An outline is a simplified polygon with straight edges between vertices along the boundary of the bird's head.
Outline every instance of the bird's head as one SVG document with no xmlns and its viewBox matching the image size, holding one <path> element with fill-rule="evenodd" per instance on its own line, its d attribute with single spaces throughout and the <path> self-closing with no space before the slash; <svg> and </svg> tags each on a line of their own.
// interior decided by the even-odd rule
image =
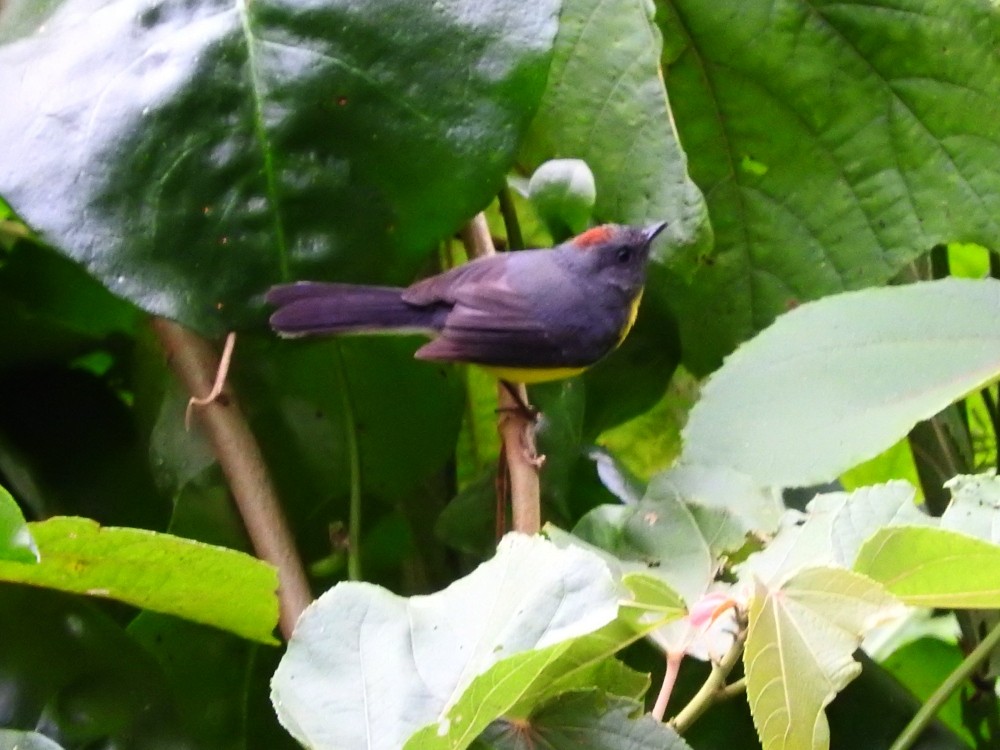
<svg viewBox="0 0 1000 750">
<path fill-rule="evenodd" d="M 650 246 L 655 237 L 667 227 L 668 222 L 658 222 L 645 227 L 609 224 L 598 226 L 586 231 L 563 244 L 570 263 L 602 278 L 630 294 L 637 294 L 644 284 L 646 267 L 649 257 Z"/>
</svg>

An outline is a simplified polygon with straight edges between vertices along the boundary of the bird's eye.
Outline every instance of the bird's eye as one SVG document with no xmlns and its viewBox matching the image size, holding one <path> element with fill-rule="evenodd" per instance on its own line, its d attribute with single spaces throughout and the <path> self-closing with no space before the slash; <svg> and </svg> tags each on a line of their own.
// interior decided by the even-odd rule
<svg viewBox="0 0 1000 750">
<path fill-rule="evenodd" d="M 630 260 L 631 254 L 631 249 L 627 247 L 619 248 L 616 256 L 619 263 L 626 263 Z"/>
</svg>

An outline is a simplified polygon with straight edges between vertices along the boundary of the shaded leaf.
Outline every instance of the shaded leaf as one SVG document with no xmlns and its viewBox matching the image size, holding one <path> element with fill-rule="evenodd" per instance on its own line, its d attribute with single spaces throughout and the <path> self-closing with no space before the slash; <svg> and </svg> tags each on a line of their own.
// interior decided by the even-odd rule
<svg viewBox="0 0 1000 750">
<path fill-rule="evenodd" d="M 633 700 L 606 694 L 596 690 L 567 693 L 542 706 L 527 719 L 514 722 L 502 720 L 493 723 L 472 746 L 478 750 L 531 750 L 542 747 L 558 750 L 575 750 L 584 747 L 594 750 L 684 750 L 690 747 L 670 726 L 642 713 L 642 705 Z"/>
<path fill-rule="evenodd" d="M 900 604 L 879 585 L 851 571 L 829 568 L 812 568 L 798 572 L 779 588 L 770 589 L 758 581 L 750 604 L 748 632 L 744 656 L 748 698 L 757 731 L 765 750 L 824 750 L 829 747 L 829 727 L 823 710 L 841 689 L 861 672 L 861 665 L 851 658 L 864 632 L 880 619 L 899 612 Z"/>
<path fill-rule="evenodd" d="M 1000 329 L 997 312 L 1000 307 L 1000 281 L 949 279 L 848 293 L 797 307 L 732 355 L 707 383 L 684 431 L 683 462 L 725 466 L 744 473 L 764 485 L 804 486 L 832 479 L 845 470 L 891 446 L 921 419 L 928 418 L 970 391 L 1000 375 Z"/>
<path fill-rule="evenodd" d="M 696 182 L 706 194 L 717 246 L 711 261 L 688 266 L 694 277 L 670 290 L 683 327 L 685 362 L 698 373 L 713 369 L 734 347 L 797 303 L 847 289 L 884 283 L 931 247 L 960 239 L 995 248 L 1000 212 L 1000 176 L 991 166 L 1000 154 L 1000 101 L 994 95 L 1000 62 L 994 53 L 1000 18 L 988 0 L 955 3 L 944 0 L 908 0 L 870 3 L 808 2 L 658 0 L 658 22 L 664 34 L 664 62 L 674 116 Z"/>
<path fill-rule="evenodd" d="M 65 0 L 50 15 L 45 7 L 15 15 L 14 28 L 0 27 L 0 88 L 17 103 L 0 122 L 0 137 L 9 155 L 0 166 L 0 193 L 43 238 L 83 264 L 109 288 L 151 312 L 180 320 L 204 332 L 220 333 L 260 307 L 258 295 L 274 280 L 305 276 L 382 279 L 409 277 L 434 244 L 487 202 L 500 186 L 542 93 L 559 9 L 554 0 L 531 4 L 450 0 L 429 6 L 409 2 L 303 5 L 277 0 L 241 5 L 215 0 L 193 4 L 177 0 Z"/>
<path fill-rule="evenodd" d="M 618 591 L 601 559 L 577 549 L 561 550 L 541 538 L 510 534 L 502 541 L 496 557 L 436 595 L 404 599 L 369 584 L 341 583 L 318 600 L 304 613 L 272 682 L 272 698 L 281 721 L 299 741 L 313 748 L 367 747 L 397 749 L 419 728 L 430 724 L 428 735 L 444 747 L 466 747 L 495 716 L 467 702 L 467 691 L 480 678 L 476 689 L 494 690 L 493 701 L 512 705 L 539 675 L 578 639 L 603 627 L 616 617 Z M 507 682 L 495 682 L 494 673 L 509 678 Z"/>
<path fill-rule="evenodd" d="M 0 561 L 0 580 L 119 600 L 143 608 L 174 615 L 233 632 L 243 637 L 265 643 L 275 643 L 272 631 L 277 623 L 277 575 L 272 567 L 242 553 L 163 534 L 134 529 L 103 527 L 88 519 L 59 517 L 29 525 L 40 551 L 40 562 L 35 565 Z"/>
<path fill-rule="evenodd" d="M 600 506 L 583 517 L 573 530 L 573 534 L 620 559 L 625 571 L 640 571 L 662 579 L 689 603 L 697 599 L 707 588 L 718 568 L 721 553 L 741 547 L 745 535 L 741 526 L 723 511 L 689 504 L 672 495 L 653 497 L 648 494 L 639 504 L 627 506 Z"/>
</svg>

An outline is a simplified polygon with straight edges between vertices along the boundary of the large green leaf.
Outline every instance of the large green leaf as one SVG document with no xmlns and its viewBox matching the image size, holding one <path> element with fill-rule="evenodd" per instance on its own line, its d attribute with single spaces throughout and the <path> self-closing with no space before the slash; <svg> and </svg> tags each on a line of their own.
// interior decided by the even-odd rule
<svg viewBox="0 0 1000 750">
<path fill-rule="evenodd" d="M 598 635 L 617 615 L 618 589 L 602 561 L 579 549 L 561 550 L 541 538 L 513 534 L 503 539 L 496 557 L 440 593 L 406 600 L 367 583 L 338 584 L 304 613 L 273 680 L 273 701 L 281 721 L 302 744 L 320 750 L 345 747 L 400 748 L 417 729 L 430 725 L 423 737 L 435 747 L 466 747 L 497 715 L 496 706 L 513 706 L 542 674 L 544 686 L 561 676 L 548 668 L 562 663 L 564 674 L 580 667 L 572 646 L 580 639 L 598 631 L 594 656 L 604 658 L 622 643 Z"/>
<path fill-rule="evenodd" d="M 706 195 L 716 239 L 716 255 L 695 267 L 691 284 L 677 284 L 672 296 L 682 324 L 686 362 L 700 372 L 715 367 L 723 356 L 792 305 L 838 291 L 886 282 L 911 260 L 936 245 L 959 239 L 995 248 L 1000 210 L 1000 174 L 993 167 L 1000 155 L 1000 100 L 995 96 L 1000 60 L 995 53 L 1000 15 L 990 0 L 901 0 L 866 2 L 783 0 L 658 0 L 658 21 L 664 35 L 664 66 L 674 114 L 693 178 Z"/>
<path fill-rule="evenodd" d="M 765 485 L 800 486 L 828 480 L 892 445 L 918 421 L 931 416 L 965 394 L 1000 375 L 1000 281 L 947 279 L 939 281 L 846 293 L 801 306 L 779 318 L 775 324 L 736 351 L 710 379 L 684 430 L 683 462 L 724 466 L 743 472 Z"/>
<path fill-rule="evenodd" d="M 242 553 L 167 535 L 135 529 L 102 527 L 87 519 L 58 517 L 30 525 L 40 553 L 40 563 L 32 564 L 0 561 L 0 580 L 119 600 L 140 607 L 181 617 L 227 630 L 247 638 L 266 643 L 275 643 L 272 632 L 277 622 L 277 575 L 272 567 Z"/>
<path fill-rule="evenodd" d="M 151 311 L 214 333 L 244 318 L 268 283 L 300 276 L 391 278 L 409 276 L 435 243 L 488 201 L 500 186 L 543 90 L 559 7 L 555 0 L 536 2 L 446 0 L 429 5 L 407 1 L 311 3 L 277 0 L 235 4 L 221 0 L 64 0 L 50 15 L 44 6 L 16 13 L 10 28 L 0 21 L 0 88 L 12 104 L 0 124 L 6 154 L 0 167 L 0 193 L 43 238 L 86 266 L 112 290 Z"/>
</svg>

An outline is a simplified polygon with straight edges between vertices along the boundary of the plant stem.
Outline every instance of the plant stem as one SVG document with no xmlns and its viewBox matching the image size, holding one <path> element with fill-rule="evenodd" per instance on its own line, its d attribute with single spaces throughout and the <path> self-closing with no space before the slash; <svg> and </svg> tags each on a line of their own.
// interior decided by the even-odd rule
<svg viewBox="0 0 1000 750">
<path fill-rule="evenodd" d="M 526 415 L 514 397 L 502 384 L 498 384 L 498 396 L 500 411 L 499 425 L 510 482 L 513 530 L 528 534 L 537 534 L 540 530 L 540 492 L 537 465 L 532 462 L 534 424 Z M 470 258 L 492 255 L 495 251 L 484 215 L 480 212 L 462 229 L 462 239 Z M 523 403 L 527 403 L 527 395 L 523 385 L 517 385 L 517 391 Z"/>
<path fill-rule="evenodd" d="M 666 655 L 666 670 L 662 684 L 654 706 L 650 714 L 659 721 L 663 720 L 670 697 L 672 693 L 684 654 L 683 652 L 668 652 Z"/>
<path fill-rule="evenodd" d="M 941 684 L 923 704 L 897 738 L 889 750 L 906 750 L 911 747 L 931 722 L 946 701 L 972 674 L 990 655 L 1000 643 L 1000 624 L 997 624 L 990 632 L 962 662 Z"/>
<path fill-rule="evenodd" d="M 228 384 L 222 390 L 222 397 L 197 408 L 196 414 L 224 473 L 254 549 L 259 557 L 277 567 L 279 580 L 280 628 L 286 640 L 290 637 L 299 616 L 312 599 L 308 581 L 259 447 Z M 213 348 L 201 337 L 176 323 L 160 318 L 153 318 L 151 326 L 165 352 L 170 366 L 192 396 L 199 397 L 211 391 L 220 362 Z"/>
<path fill-rule="evenodd" d="M 683 734 L 711 705 L 719 700 L 727 689 L 726 680 L 741 657 L 747 634 L 746 622 L 739 622 L 739 627 L 732 645 L 721 661 L 713 665 L 711 673 L 696 695 L 688 703 L 670 722 L 679 734 Z"/>
<path fill-rule="evenodd" d="M 513 250 L 519 250 L 524 248 L 524 242 L 512 196 L 509 187 L 506 186 L 500 190 L 498 197 L 498 201 L 506 232 L 509 248 Z"/>
<path fill-rule="evenodd" d="M 363 580 L 361 566 L 361 527 L 362 507 L 360 453 L 357 440 L 357 429 L 352 402 L 349 393 L 342 347 L 339 343 L 335 348 L 336 356 L 334 367 L 337 386 L 340 393 L 345 422 L 345 438 L 348 452 L 350 479 L 347 563 L 349 579 L 356 581 Z"/>
</svg>

